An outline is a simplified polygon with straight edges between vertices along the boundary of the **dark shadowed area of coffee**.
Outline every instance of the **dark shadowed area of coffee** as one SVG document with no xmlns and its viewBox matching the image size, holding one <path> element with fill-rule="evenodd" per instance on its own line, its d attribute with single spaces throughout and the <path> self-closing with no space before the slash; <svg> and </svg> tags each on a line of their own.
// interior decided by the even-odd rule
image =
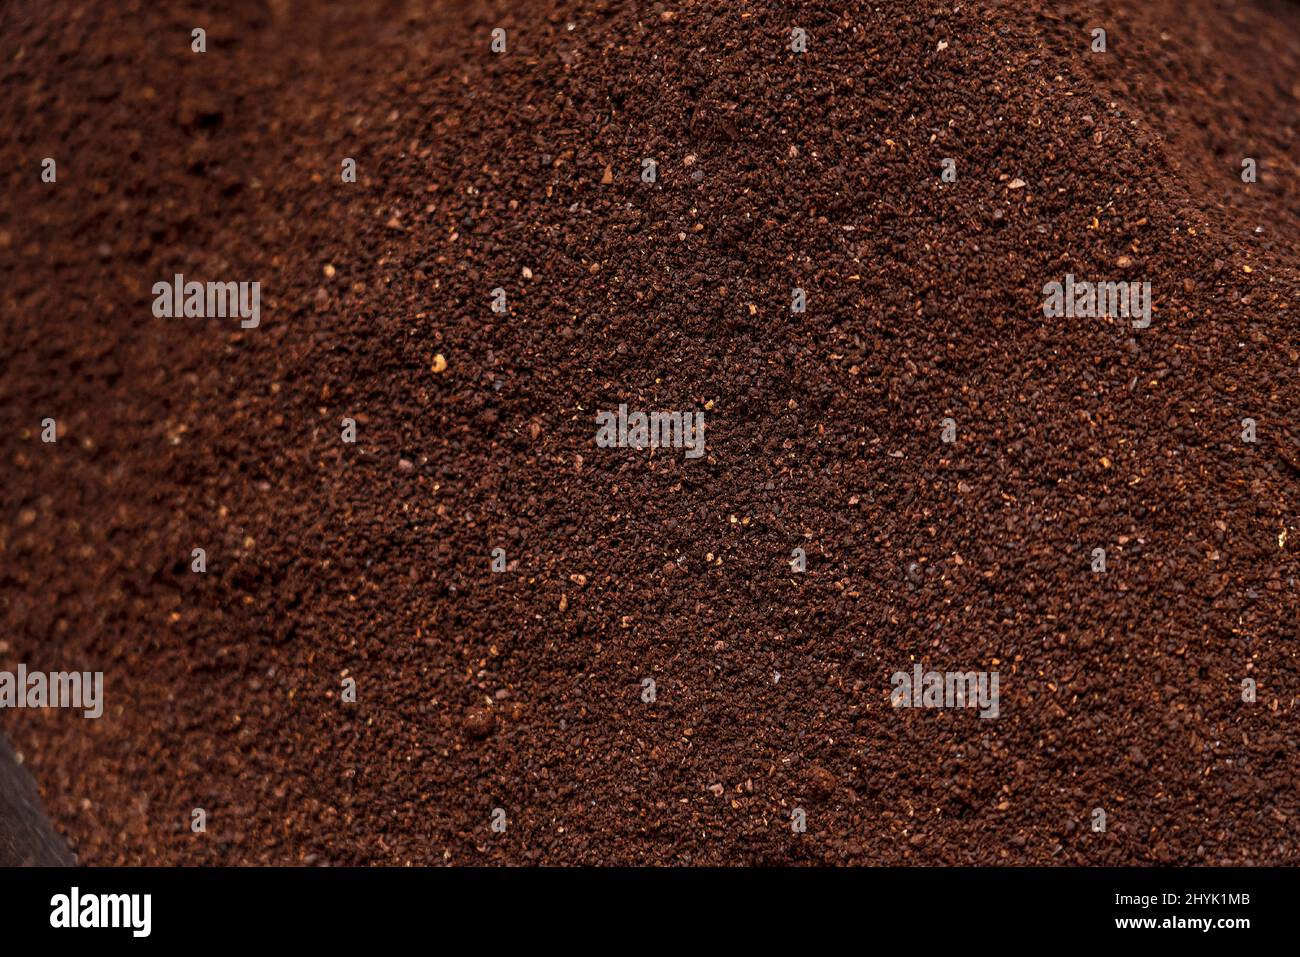
<svg viewBox="0 0 1300 957">
<path fill-rule="evenodd" d="M 56 834 L 41 807 L 41 801 L 35 784 L 23 768 L 8 741 L 0 735 L 0 867 L 70 865 L 74 860 L 64 840 Z"/>
</svg>

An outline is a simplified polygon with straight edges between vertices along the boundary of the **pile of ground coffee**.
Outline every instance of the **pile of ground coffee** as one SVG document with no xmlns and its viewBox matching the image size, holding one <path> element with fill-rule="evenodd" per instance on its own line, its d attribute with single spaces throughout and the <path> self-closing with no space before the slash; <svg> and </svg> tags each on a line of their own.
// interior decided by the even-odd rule
<svg viewBox="0 0 1300 957">
<path fill-rule="evenodd" d="M 55 0 L 0 10 L 0 347 L 0 668 L 104 673 L 102 718 L 65 710 L 0 710 L 55 823 L 85 863 L 1276 863 L 1295 860 L 1300 502 L 1300 205 L 1295 150 L 1300 82 L 1300 10 L 1271 2 L 881 3 L 231 2 L 220 13 L 130 0 L 103 7 Z M 203 288 L 157 312 L 157 283 Z M 1070 310 L 1044 302 L 1069 282 Z"/>
</svg>

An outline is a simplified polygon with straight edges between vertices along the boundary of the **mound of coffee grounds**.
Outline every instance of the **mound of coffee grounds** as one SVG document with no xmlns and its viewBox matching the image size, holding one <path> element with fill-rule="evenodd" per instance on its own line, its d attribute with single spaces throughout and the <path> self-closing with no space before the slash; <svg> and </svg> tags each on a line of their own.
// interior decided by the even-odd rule
<svg viewBox="0 0 1300 957">
<path fill-rule="evenodd" d="M 104 671 L 105 713 L 0 710 L 56 826 L 85 864 L 1271 864 L 1296 861 L 1300 437 L 1300 207 L 1295 150 L 1300 84 L 1300 10 L 1277 2 L 910 3 L 366 3 L 234 0 L 219 12 L 124 0 L 105 10 L 52 0 L 0 10 L 0 146 L 6 201 L 0 211 L 0 457 L 6 504 L 0 530 L 0 668 Z M 598 415 L 625 408 L 671 433 L 671 414 L 703 416 L 701 456 L 681 441 L 597 443 Z M 259 283 L 259 323 L 208 307 L 207 283 Z M 180 276 L 206 286 L 194 315 L 156 316 L 154 286 Z M 1044 315 L 1045 287 L 1089 288 L 1068 315 Z"/>
</svg>

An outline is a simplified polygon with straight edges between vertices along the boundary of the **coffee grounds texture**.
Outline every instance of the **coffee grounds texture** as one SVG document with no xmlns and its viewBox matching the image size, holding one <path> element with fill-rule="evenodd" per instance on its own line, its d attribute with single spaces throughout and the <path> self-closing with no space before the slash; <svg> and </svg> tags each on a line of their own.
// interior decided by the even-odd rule
<svg viewBox="0 0 1300 957">
<path fill-rule="evenodd" d="M 204 5 L 51 1 L 0 9 L 0 345 L 0 667 L 104 671 L 106 711 L 97 721 L 59 710 L 0 712 L 58 830 L 85 864 L 1058 864 L 1276 864 L 1297 862 L 1297 608 L 1300 540 L 1299 7 L 1281 2 L 852 3 L 250 2 Z M 618 409 L 704 411 L 706 454 L 596 447 L 595 413 Z M 153 317 L 151 287 L 180 273 L 188 279 L 261 282 L 261 322 Z M 891 674 L 924 669 L 998 672 L 1001 713 L 891 707 Z M 1043 285 L 1066 277 L 1152 283 L 1153 321 L 1043 317 Z M 57 159 L 57 183 L 41 182 L 42 158 Z M 791 52 L 791 28 L 807 30 L 807 52 Z M 43 418 L 57 420 L 58 442 L 40 441 Z"/>
</svg>

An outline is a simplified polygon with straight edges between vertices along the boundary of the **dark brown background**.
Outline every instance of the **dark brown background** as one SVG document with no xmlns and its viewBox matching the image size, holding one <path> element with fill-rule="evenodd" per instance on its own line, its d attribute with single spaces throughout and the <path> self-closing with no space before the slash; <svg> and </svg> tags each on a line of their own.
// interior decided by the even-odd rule
<svg viewBox="0 0 1300 957">
<path fill-rule="evenodd" d="M 1293 2 L 731 4 L 371 3 L 49 3 L 0 6 L 0 348 L 0 470 L 0 666 L 106 671 L 105 717 L 26 711 L 0 715 L 70 845 L 86 863 L 1283 863 L 1297 860 L 1296 599 L 1300 466 L 1296 139 L 1300 16 Z M 707 458 L 596 449 L 593 413 L 622 402 L 641 409 L 706 409 Z M 889 709 L 888 676 L 917 660 L 937 669 L 998 669 L 1003 716 Z M 1149 331 L 1102 320 L 1044 321 L 1041 288 L 1065 275 L 1152 281 L 1158 311 Z M 152 318 L 150 286 L 178 271 L 193 279 L 262 281 L 262 325 Z M 1109 53 L 1088 53 L 1091 26 L 1109 29 Z M 794 25 L 810 31 L 807 55 L 786 50 Z M 487 553 L 499 545 L 515 565 L 494 577 Z M 510 316 L 488 311 L 493 287 L 508 289 Z M 343 675 L 358 678 L 359 703 L 339 704 Z M 638 181 L 641 157 L 659 160 L 658 185 Z M 488 53 L 492 27 L 509 30 L 509 53 Z M 1260 182 L 1240 183 L 1241 157 L 1259 159 Z M 38 441 L 43 417 L 59 419 L 58 445 Z M 207 575 L 187 571 L 192 547 L 208 549 Z M 359 183 L 338 182 L 342 157 L 358 159 Z M 808 313 L 787 312 L 794 285 L 808 290 Z M 808 573 L 787 573 L 793 547 L 808 550 Z M 58 184 L 39 182 L 42 157 L 58 159 Z M 358 444 L 339 442 L 342 417 L 358 419 Z M 208 29 L 208 53 L 190 53 L 191 27 Z M 189 833 L 192 808 L 209 811 L 207 834 Z M 1087 570 L 1097 546 L 1110 555 L 1105 577 Z M 1258 445 L 1239 440 L 1245 416 L 1259 421 Z M 943 417 L 958 421 L 958 443 L 939 443 Z M 808 833 L 790 833 L 792 808 L 808 810 Z M 1244 676 L 1258 679 L 1258 703 L 1240 702 Z M 945 156 L 959 161 L 956 184 L 938 180 Z M 496 806 L 510 815 L 504 836 L 487 827 Z M 1092 808 L 1107 809 L 1108 832 L 1089 831 Z M 659 684 L 653 707 L 638 698 L 645 676 Z"/>
</svg>

